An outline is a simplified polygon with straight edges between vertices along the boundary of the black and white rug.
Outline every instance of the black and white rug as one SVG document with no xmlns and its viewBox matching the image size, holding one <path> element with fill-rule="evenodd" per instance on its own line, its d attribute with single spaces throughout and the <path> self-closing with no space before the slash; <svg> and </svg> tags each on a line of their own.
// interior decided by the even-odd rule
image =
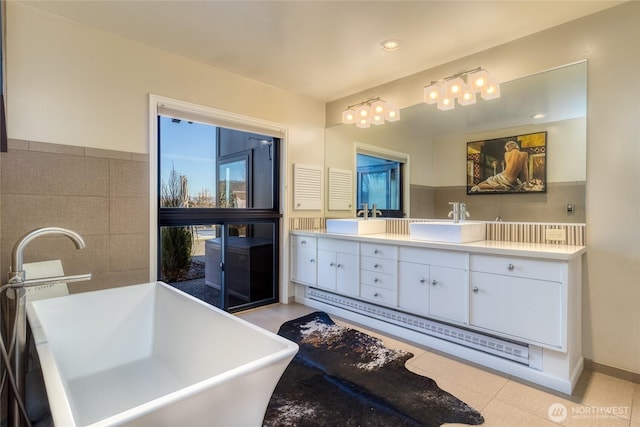
<svg viewBox="0 0 640 427">
<path fill-rule="evenodd" d="M 353 329 L 336 325 L 325 312 L 316 312 L 283 324 L 277 333 L 299 344 L 300 350 L 286 370 L 277 385 L 268 407 L 263 424 L 267 427 L 296 426 L 439 426 L 444 423 L 481 424 L 485 421 L 480 413 L 452 395 L 440 389 L 432 379 L 413 373 L 405 368 L 405 362 L 414 356 L 409 352 L 386 348 L 380 340 Z"/>
</svg>

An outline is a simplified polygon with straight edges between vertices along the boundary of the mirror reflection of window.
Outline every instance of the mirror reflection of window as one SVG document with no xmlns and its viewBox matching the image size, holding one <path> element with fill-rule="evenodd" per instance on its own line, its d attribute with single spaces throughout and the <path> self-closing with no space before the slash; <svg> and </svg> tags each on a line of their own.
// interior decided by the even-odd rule
<svg viewBox="0 0 640 427">
<path fill-rule="evenodd" d="M 397 161 L 369 155 L 357 154 L 357 207 L 361 207 L 365 202 L 371 209 L 375 203 L 377 209 L 381 212 L 383 217 L 402 217 L 402 193 L 401 170 L 402 164 Z"/>
</svg>

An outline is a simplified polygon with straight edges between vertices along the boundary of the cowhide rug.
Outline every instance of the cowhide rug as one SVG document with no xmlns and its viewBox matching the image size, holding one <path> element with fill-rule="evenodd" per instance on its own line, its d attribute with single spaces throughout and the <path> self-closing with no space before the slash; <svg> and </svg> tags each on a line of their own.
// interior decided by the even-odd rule
<svg viewBox="0 0 640 427">
<path fill-rule="evenodd" d="M 405 362 L 414 356 L 409 352 L 386 348 L 380 340 L 353 329 L 336 325 L 326 313 L 316 312 L 306 316 L 284 323 L 277 333 L 299 344 L 300 350 L 286 370 L 277 385 L 266 412 L 264 423 L 265 427 L 298 426 L 439 426 L 444 423 L 482 424 L 485 420 L 478 412 L 452 395 L 440 389 L 432 379 L 413 373 L 405 368 Z"/>
</svg>

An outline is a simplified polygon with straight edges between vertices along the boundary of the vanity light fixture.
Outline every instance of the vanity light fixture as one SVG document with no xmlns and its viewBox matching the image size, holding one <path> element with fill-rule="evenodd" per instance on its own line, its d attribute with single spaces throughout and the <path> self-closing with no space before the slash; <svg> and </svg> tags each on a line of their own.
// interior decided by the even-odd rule
<svg viewBox="0 0 640 427">
<path fill-rule="evenodd" d="M 376 97 L 347 107 L 342 113 L 342 123 L 347 124 L 355 124 L 360 128 L 369 128 L 371 124 L 378 125 L 382 124 L 386 121 L 392 122 L 400 119 L 400 114 L 398 109 L 380 98 Z"/>
<path fill-rule="evenodd" d="M 455 108 L 455 101 L 464 106 L 476 103 L 476 95 L 479 93 L 482 98 L 486 100 L 492 99 L 500 97 L 500 86 L 498 82 L 489 75 L 488 71 L 480 67 L 465 71 L 446 77 L 438 81 L 433 81 L 424 88 L 424 102 L 428 104 L 437 104 L 437 108 L 444 111 Z"/>
</svg>

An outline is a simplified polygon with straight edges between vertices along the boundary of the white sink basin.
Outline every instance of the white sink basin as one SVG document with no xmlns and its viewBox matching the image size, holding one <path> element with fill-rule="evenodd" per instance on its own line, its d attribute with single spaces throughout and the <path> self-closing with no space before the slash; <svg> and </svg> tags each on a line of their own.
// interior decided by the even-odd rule
<svg viewBox="0 0 640 427">
<path fill-rule="evenodd" d="M 418 222 L 409 224 L 410 237 L 414 239 L 438 242 L 455 243 L 464 243 L 476 241 L 485 240 L 486 236 L 486 223 L 466 221 L 456 223 L 444 221 L 434 221 L 432 222 Z"/>
<path fill-rule="evenodd" d="M 56 426 L 200 426 L 261 425 L 273 389 L 299 347 L 294 343 L 202 302 L 161 282 L 156 282 L 28 302 L 27 312 L 44 377 L 52 416 Z"/>
<path fill-rule="evenodd" d="M 386 233 L 386 221 L 379 219 L 349 218 L 347 219 L 328 219 L 326 222 L 326 227 L 327 233 L 344 234 L 355 234 L 357 235 Z"/>
</svg>

